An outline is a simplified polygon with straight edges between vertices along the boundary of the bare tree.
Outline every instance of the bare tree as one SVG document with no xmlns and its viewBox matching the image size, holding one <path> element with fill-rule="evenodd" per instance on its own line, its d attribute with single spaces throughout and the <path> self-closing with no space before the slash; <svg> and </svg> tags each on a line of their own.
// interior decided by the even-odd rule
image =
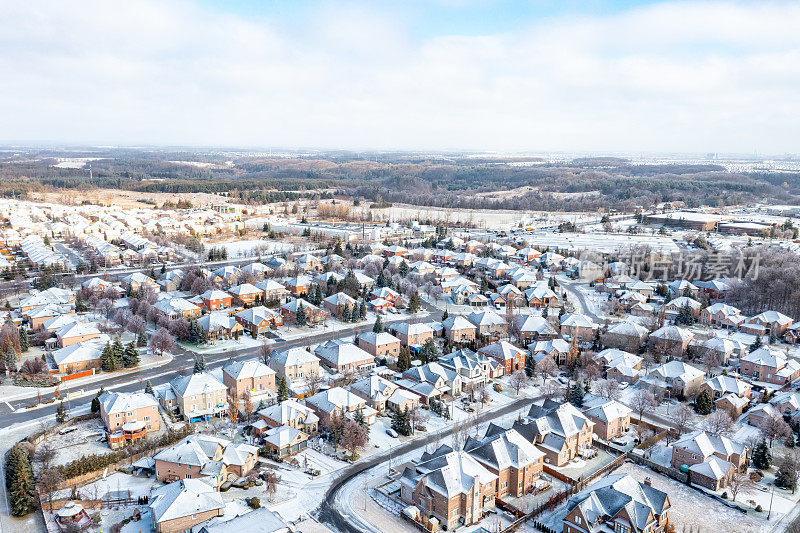
<svg viewBox="0 0 800 533">
<path fill-rule="evenodd" d="M 750 478 L 746 470 L 743 471 L 737 468 L 733 471 L 733 474 L 729 480 L 729 485 L 731 492 L 733 501 L 736 501 L 737 496 L 740 492 L 744 494 L 748 493 L 756 489 L 758 485 L 752 480 Z"/>
<path fill-rule="evenodd" d="M 693 410 L 686 403 L 680 403 L 673 413 L 672 418 L 679 433 L 682 434 L 686 432 L 693 417 Z"/>
<path fill-rule="evenodd" d="M 542 386 L 541 391 L 542 395 L 549 399 L 555 398 L 561 394 L 562 390 L 561 386 L 554 380 L 549 380 Z"/>
<path fill-rule="evenodd" d="M 649 389 L 638 389 L 633 395 L 631 399 L 631 406 L 639 415 L 639 419 L 641 422 L 644 412 L 654 408 L 656 406 L 654 394 Z"/>
<path fill-rule="evenodd" d="M 268 367 L 271 359 L 271 354 L 273 350 L 272 343 L 268 339 L 264 338 L 259 348 L 259 353 L 261 361 Z"/>
<path fill-rule="evenodd" d="M 622 395 L 618 383 L 615 379 L 611 378 L 609 379 L 599 380 L 594 387 L 594 392 L 598 395 L 605 398 L 616 400 Z"/>
<path fill-rule="evenodd" d="M 367 430 L 358 423 L 352 420 L 346 420 L 342 433 L 342 444 L 347 450 L 351 452 L 351 455 L 355 455 L 356 451 L 366 445 L 368 440 L 368 435 Z"/>
<path fill-rule="evenodd" d="M 543 381 L 548 377 L 556 375 L 558 368 L 552 356 L 548 355 L 539 361 L 536 365 L 535 369 Z"/>
<path fill-rule="evenodd" d="M 234 396 L 228 395 L 228 417 L 232 427 L 231 432 L 231 439 L 234 435 L 236 430 L 236 424 L 238 420 L 239 408 L 238 399 L 233 397 Z"/>
<path fill-rule="evenodd" d="M 315 394 L 319 391 L 321 387 L 325 382 L 325 378 L 318 373 L 310 373 L 306 378 L 306 382 L 309 388 L 309 391 L 311 395 Z"/>
<path fill-rule="evenodd" d="M 529 379 L 523 370 L 518 370 L 512 374 L 510 378 L 510 383 L 511 387 L 515 390 L 515 394 L 519 395 L 520 390 L 527 387 L 531 381 Z"/>
<path fill-rule="evenodd" d="M 714 435 L 721 436 L 728 436 L 732 435 L 735 429 L 734 422 L 728 413 L 723 410 L 716 410 L 707 416 L 703 423 L 703 426 L 706 431 Z"/>
<path fill-rule="evenodd" d="M 769 446 L 772 447 L 774 439 L 787 438 L 792 434 L 791 427 L 785 422 L 780 414 L 774 413 L 773 415 L 765 417 L 759 426 L 763 437 L 769 441 Z"/>
<path fill-rule="evenodd" d="M 162 356 L 165 351 L 171 351 L 176 347 L 175 338 L 166 328 L 160 328 L 150 337 L 150 349 Z"/>
<path fill-rule="evenodd" d="M 47 440 L 43 440 L 36 448 L 33 459 L 41 464 L 42 471 L 48 470 L 56 456 L 56 451 L 52 444 Z"/>
<path fill-rule="evenodd" d="M 412 430 L 412 434 L 416 431 L 417 427 L 424 427 L 428 421 L 430 416 L 428 412 L 418 407 L 414 407 L 409 413 L 409 419 L 411 423 Z"/>
<path fill-rule="evenodd" d="M 702 351 L 700 359 L 707 375 L 711 375 L 711 371 L 723 363 L 723 354 L 717 350 L 705 347 Z"/>
<path fill-rule="evenodd" d="M 280 480 L 279 476 L 273 471 L 266 471 L 263 475 L 265 486 L 265 490 L 268 496 L 271 502 L 277 489 L 277 485 Z"/>
<path fill-rule="evenodd" d="M 48 501 L 50 509 L 52 510 L 52 495 L 54 491 L 58 490 L 59 484 L 63 482 L 64 480 L 63 476 L 59 470 L 55 468 L 45 468 L 39 475 L 37 479 L 37 487 L 43 492 L 47 494 Z"/>
<path fill-rule="evenodd" d="M 469 435 L 470 429 L 469 420 L 463 420 L 465 421 L 458 422 L 455 426 L 452 435 L 452 448 L 457 451 L 462 450 L 464 446 Z"/>
</svg>

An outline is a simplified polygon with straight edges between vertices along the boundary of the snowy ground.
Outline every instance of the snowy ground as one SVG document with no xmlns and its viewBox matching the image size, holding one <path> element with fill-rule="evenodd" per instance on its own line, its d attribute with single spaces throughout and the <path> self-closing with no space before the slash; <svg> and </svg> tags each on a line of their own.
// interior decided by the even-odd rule
<svg viewBox="0 0 800 533">
<path fill-rule="evenodd" d="M 86 499 L 100 499 L 105 497 L 109 493 L 124 493 L 127 498 L 128 490 L 131 498 L 136 498 L 140 496 L 149 496 L 151 489 L 161 486 L 163 484 L 150 477 L 132 475 L 122 472 L 114 472 L 105 477 L 83 486 L 78 489 L 80 495 Z M 53 498 L 64 498 L 69 496 L 71 492 L 71 487 L 54 493 Z"/>
<path fill-rule="evenodd" d="M 711 533 L 723 531 L 727 533 L 752 533 L 769 531 L 779 517 L 777 512 L 773 512 L 770 523 L 765 522 L 766 513 L 749 512 L 745 514 L 730 508 L 686 485 L 641 466 L 626 462 L 612 473 L 617 474 L 629 474 L 642 483 L 646 478 L 650 478 L 653 487 L 666 492 L 670 498 L 671 508 L 669 513 L 671 522 L 675 524 L 676 531 L 686 530 L 691 526 L 695 532 Z M 561 530 L 562 521 L 566 511 L 566 504 L 562 504 L 554 510 L 543 513 L 538 519 L 543 524 L 557 531 Z"/>
<path fill-rule="evenodd" d="M 237 258 L 250 257 L 256 258 L 259 254 L 262 255 L 278 253 L 291 252 L 295 250 L 295 246 L 291 244 L 275 241 L 268 241 L 255 239 L 221 243 L 207 243 L 207 247 L 225 248 L 228 258 L 233 259 Z"/>
</svg>

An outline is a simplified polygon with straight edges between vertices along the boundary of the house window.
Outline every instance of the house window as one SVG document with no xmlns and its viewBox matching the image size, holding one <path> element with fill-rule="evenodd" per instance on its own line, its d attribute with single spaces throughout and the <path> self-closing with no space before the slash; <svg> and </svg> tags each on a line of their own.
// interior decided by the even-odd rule
<svg viewBox="0 0 800 533">
<path fill-rule="evenodd" d="M 629 529 L 625 526 L 621 524 L 617 523 L 615 526 L 615 533 L 628 533 Z"/>
<path fill-rule="evenodd" d="M 582 520 L 580 516 L 576 516 L 575 518 L 575 522 L 577 525 L 581 525 Z"/>
</svg>

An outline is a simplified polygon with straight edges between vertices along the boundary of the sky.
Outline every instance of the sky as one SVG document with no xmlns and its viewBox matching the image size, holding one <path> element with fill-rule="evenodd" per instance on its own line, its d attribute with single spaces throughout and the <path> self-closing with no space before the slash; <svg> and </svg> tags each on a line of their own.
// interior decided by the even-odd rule
<svg viewBox="0 0 800 533">
<path fill-rule="evenodd" d="M 0 0 L 0 143 L 209 146 L 251 148 L 389 150 L 457 150 L 511 152 L 578 151 L 600 153 L 798 153 L 800 134 L 800 2 L 684 2 L 573 0 L 423 0 L 344 2 L 291 0 L 133 0 L 123 1 Z"/>
</svg>

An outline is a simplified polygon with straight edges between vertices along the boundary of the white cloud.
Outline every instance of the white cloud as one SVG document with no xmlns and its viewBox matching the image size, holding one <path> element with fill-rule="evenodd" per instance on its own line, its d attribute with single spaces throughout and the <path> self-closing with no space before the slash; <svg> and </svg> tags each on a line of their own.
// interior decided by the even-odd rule
<svg viewBox="0 0 800 533">
<path fill-rule="evenodd" d="M 122 4 L 88 0 L 83 2 L 19 2 L 6 4 L 0 26 L 0 139 L 7 141 L 45 140 L 94 143 L 203 144 L 257 146 L 414 149 L 728 151 L 780 153 L 797 150 L 800 76 L 800 35 L 793 26 L 800 17 L 800 6 L 790 4 L 666 3 L 613 15 L 566 17 L 535 22 L 514 33 L 479 36 L 446 36 L 415 41 L 405 18 L 360 4 L 322 8 L 301 27 L 284 28 L 274 20 L 222 14 L 184 1 L 133 0 Z"/>
</svg>

